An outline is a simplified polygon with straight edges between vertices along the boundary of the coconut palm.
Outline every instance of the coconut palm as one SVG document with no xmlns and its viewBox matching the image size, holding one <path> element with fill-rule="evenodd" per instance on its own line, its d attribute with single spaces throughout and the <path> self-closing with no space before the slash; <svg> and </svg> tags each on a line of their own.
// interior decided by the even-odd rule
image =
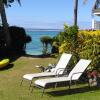
<svg viewBox="0 0 100 100">
<path fill-rule="evenodd" d="M 77 18 L 78 6 L 78 0 L 74 0 L 74 25 L 77 25 Z M 85 3 L 89 0 L 83 0 L 84 4 Z"/>
<path fill-rule="evenodd" d="M 78 0 L 74 0 L 74 25 L 77 25 L 77 18 L 78 6 Z"/>
<path fill-rule="evenodd" d="M 1 21 L 2 21 L 3 31 L 5 36 L 5 45 L 7 48 L 11 46 L 11 38 L 10 38 L 9 30 L 8 30 L 8 23 L 7 23 L 7 18 L 6 19 L 5 6 L 8 7 L 11 6 L 11 3 L 13 3 L 14 2 L 14 0 L 0 0 L 0 14 L 1 14 Z M 20 5 L 20 0 L 17 0 Z M 6 5 L 4 6 L 4 5 Z"/>
</svg>

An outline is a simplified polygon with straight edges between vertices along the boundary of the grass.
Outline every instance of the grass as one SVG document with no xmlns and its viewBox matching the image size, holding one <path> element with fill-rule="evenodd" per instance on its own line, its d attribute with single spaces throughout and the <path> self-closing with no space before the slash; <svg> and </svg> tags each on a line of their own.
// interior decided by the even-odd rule
<svg viewBox="0 0 100 100">
<path fill-rule="evenodd" d="M 20 83 L 23 75 L 27 73 L 32 73 L 39 72 L 39 69 L 34 67 L 37 65 L 43 65 L 45 66 L 49 64 L 49 63 L 53 63 L 57 61 L 55 58 L 37 58 L 25 57 L 21 57 L 12 62 L 11 67 L 12 68 L 1 70 L 0 73 L 0 100 L 41 100 L 60 100 L 90 100 L 88 99 L 95 100 L 100 100 L 100 90 L 97 88 L 93 87 L 89 89 L 86 84 L 74 86 L 73 85 L 71 90 L 66 89 L 68 88 L 66 87 L 54 89 L 53 88 L 49 89 L 46 90 L 46 93 L 45 93 L 43 98 L 41 98 L 41 94 L 42 90 L 40 89 L 34 88 L 33 93 L 30 93 L 29 88 L 29 83 L 28 81 L 24 81 L 23 84 L 23 86 L 20 86 Z"/>
</svg>

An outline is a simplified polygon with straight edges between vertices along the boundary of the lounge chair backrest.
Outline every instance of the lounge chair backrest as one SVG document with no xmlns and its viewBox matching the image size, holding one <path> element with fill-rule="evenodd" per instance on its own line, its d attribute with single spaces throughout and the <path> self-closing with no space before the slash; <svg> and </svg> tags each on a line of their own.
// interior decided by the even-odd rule
<svg viewBox="0 0 100 100">
<path fill-rule="evenodd" d="M 64 71 L 65 71 L 65 69 L 72 55 L 72 54 L 66 54 L 66 53 L 63 53 L 62 56 L 60 58 L 55 68 L 54 68 L 54 70 L 52 70 L 54 73 L 57 73 L 58 72 L 59 74 L 63 74 Z M 60 70 L 63 70 L 63 71 L 60 71 Z M 64 70 L 63 69 L 64 69 Z M 60 71 L 60 72 L 59 72 Z"/>
<path fill-rule="evenodd" d="M 76 64 L 76 66 L 72 69 L 72 71 L 69 73 L 68 78 L 71 79 L 71 77 L 72 77 L 72 80 L 78 80 L 83 73 L 87 67 L 90 64 L 91 60 L 85 60 L 85 59 L 82 59 Z M 78 74 L 74 74 L 74 73 L 78 73 Z M 72 77 L 72 75 L 74 76 Z M 73 74 L 74 74 L 74 75 Z"/>
</svg>

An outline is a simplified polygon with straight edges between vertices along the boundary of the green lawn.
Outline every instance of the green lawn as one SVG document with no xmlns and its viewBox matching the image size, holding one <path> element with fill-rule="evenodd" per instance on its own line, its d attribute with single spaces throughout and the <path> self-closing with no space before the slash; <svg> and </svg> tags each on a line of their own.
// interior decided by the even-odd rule
<svg viewBox="0 0 100 100">
<path fill-rule="evenodd" d="M 34 88 L 33 93 L 30 93 L 29 89 L 29 83 L 28 81 L 24 81 L 23 84 L 23 86 L 20 86 L 20 83 L 23 75 L 27 73 L 30 73 L 39 72 L 39 69 L 35 68 L 36 65 L 44 65 L 44 66 L 57 61 L 55 58 L 39 58 L 21 57 L 19 58 L 13 62 L 11 63 L 13 64 L 12 68 L 7 69 L 0 71 L 0 100 L 52 100 L 50 99 L 55 100 L 100 100 L 100 90 L 96 88 L 93 88 L 89 89 L 86 84 L 83 85 L 73 86 L 71 90 L 69 91 L 66 87 L 54 89 L 53 88 L 49 89 L 46 90 L 43 98 L 41 98 L 41 94 L 42 90 L 40 89 Z"/>
</svg>

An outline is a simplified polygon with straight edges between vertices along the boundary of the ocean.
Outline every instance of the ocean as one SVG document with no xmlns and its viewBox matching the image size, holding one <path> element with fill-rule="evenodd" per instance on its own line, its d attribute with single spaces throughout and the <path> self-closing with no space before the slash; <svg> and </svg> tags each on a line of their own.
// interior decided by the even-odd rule
<svg viewBox="0 0 100 100">
<path fill-rule="evenodd" d="M 44 36 L 48 36 L 53 37 L 57 35 L 61 30 L 35 30 L 29 29 L 31 30 L 26 30 L 27 35 L 30 35 L 32 39 L 33 40 L 29 43 L 27 43 L 26 48 L 25 52 L 26 50 L 26 54 L 33 55 L 41 55 L 42 54 L 43 46 L 40 40 L 40 37 Z M 49 52 L 51 52 L 50 49 L 51 48 L 49 45 Z"/>
</svg>

